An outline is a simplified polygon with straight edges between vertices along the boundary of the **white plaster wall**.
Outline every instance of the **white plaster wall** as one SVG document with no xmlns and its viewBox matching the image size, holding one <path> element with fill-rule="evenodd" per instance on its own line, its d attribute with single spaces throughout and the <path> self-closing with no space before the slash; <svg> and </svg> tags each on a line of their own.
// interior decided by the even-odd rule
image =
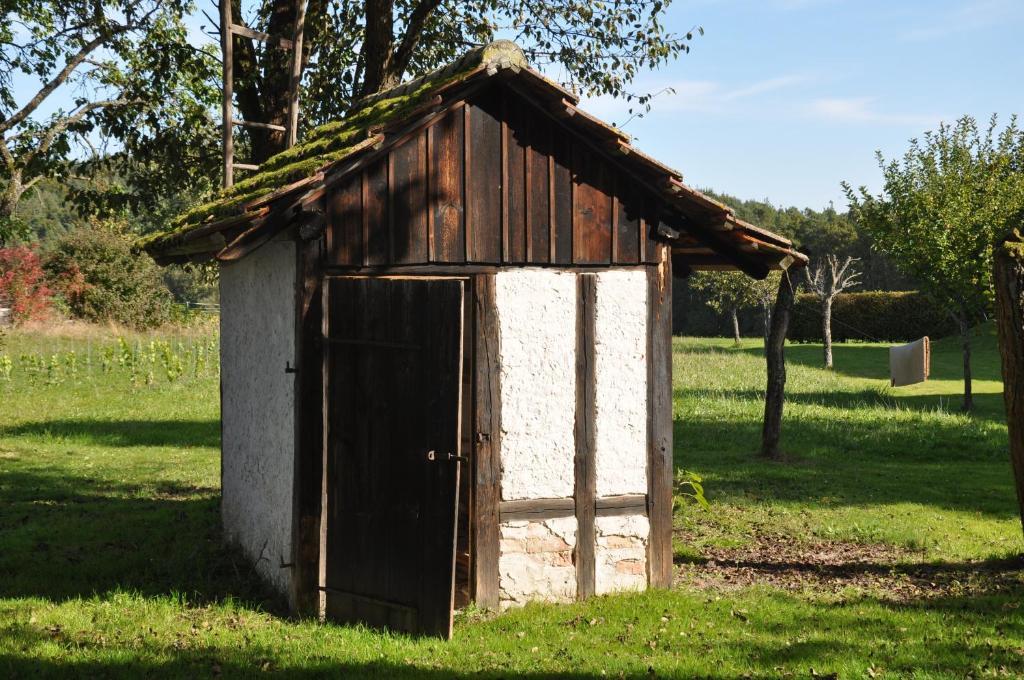
<svg viewBox="0 0 1024 680">
<path fill-rule="evenodd" d="M 296 250 L 291 240 L 273 240 L 237 262 L 223 265 L 220 269 L 222 422 L 222 517 L 227 541 L 238 545 L 255 564 L 258 572 L 283 594 L 287 594 L 292 572 L 280 565 L 291 562 L 294 437 L 294 374 L 285 373 L 286 362 L 295 362 L 295 320 Z"/>
<path fill-rule="evenodd" d="M 622 270 L 599 273 L 596 278 L 595 358 L 596 418 L 595 432 L 596 492 L 598 496 L 643 494 L 647 492 L 647 294 L 647 280 L 645 271 Z"/>
<path fill-rule="evenodd" d="M 595 593 L 600 594 L 628 590 L 644 590 L 648 583 L 646 566 L 649 529 L 648 519 L 642 515 L 596 517 L 595 576 Z"/>
<path fill-rule="evenodd" d="M 500 458 L 502 467 L 501 492 L 503 500 L 572 497 L 574 485 L 574 435 L 576 388 L 575 350 L 576 342 L 576 279 L 573 273 L 534 269 L 499 272 L 495 277 L 495 292 L 500 340 L 501 435 Z"/>
<path fill-rule="evenodd" d="M 575 517 L 566 517 L 533 522 L 529 521 L 510 521 L 500 524 L 499 590 L 501 607 L 521 606 L 528 601 L 573 601 L 576 595 L 576 571 L 573 559 L 577 525 Z"/>
</svg>

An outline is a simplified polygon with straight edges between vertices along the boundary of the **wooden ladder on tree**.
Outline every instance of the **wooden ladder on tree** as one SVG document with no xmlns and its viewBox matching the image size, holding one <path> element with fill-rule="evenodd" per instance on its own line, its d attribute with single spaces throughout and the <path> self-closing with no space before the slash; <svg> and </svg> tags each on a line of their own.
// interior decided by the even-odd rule
<svg viewBox="0 0 1024 680">
<path fill-rule="evenodd" d="M 306 5 L 306 0 L 296 0 L 296 17 L 293 37 L 289 39 L 270 35 L 233 22 L 232 13 L 232 0 L 220 0 L 220 22 L 223 65 L 222 133 L 223 157 L 223 187 L 231 187 L 234 182 L 234 169 L 258 170 L 260 166 L 249 163 L 235 163 L 234 158 L 234 127 L 239 126 L 284 132 L 286 137 L 285 148 L 289 148 L 296 143 L 299 108 L 298 95 L 301 76 L 301 65 Z M 242 120 L 234 116 L 233 95 L 233 41 L 235 35 L 260 41 L 274 47 L 292 52 L 288 100 L 289 104 L 286 126 L 263 122 Z"/>
</svg>

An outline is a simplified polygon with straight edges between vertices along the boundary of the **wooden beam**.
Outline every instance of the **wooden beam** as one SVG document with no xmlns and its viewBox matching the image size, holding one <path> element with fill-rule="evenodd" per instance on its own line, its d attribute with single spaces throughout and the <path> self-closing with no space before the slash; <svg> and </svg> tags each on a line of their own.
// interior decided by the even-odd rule
<svg viewBox="0 0 1024 680">
<path fill-rule="evenodd" d="M 595 508 L 596 488 L 595 434 L 596 416 L 595 398 L 596 394 L 595 347 L 596 299 L 596 276 L 592 274 L 579 274 L 577 278 L 576 371 L 575 478 L 575 511 L 577 522 L 575 557 L 577 584 L 577 599 L 584 599 L 594 595 L 596 586 L 596 546 Z"/>
<path fill-rule="evenodd" d="M 228 20 L 229 33 L 235 35 L 263 42 L 271 46 L 287 50 L 292 50 L 294 46 L 294 42 L 292 40 L 258 31 L 243 25 L 230 22 L 230 14 Z"/>
<path fill-rule="evenodd" d="M 472 518 L 473 544 L 473 599 L 482 608 L 496 608 L 499 603 L 499 575 L 498 566 L 500 533 L 499 520 L 500 484 L 501 469 L 499 454 L 500 449 L 501 401 L 499 376 L 500 368 L 498 325 L 495 297 L 495 281 L 493 273 L 473 277 L 473 300 L 474 346 L 473 357 L 474 383 L 473 387 L 474 445 L 472 460 L 474 479 Z"/>
<path fill-rule="evenodd" d="M 230 28 L 232 21 L 231 9 L 232 5 L 231 0 L 220 0 L 220 16 L 222 52 L 222 150 L 223 154 L 222 165 L 223 176 L 222 181 L 224 189 L 233 186 L 233 130 L 231 123 L 233 116 L 233 40 Z"/>
<path fill-rule="evenodd" d="M 276 131 L 285 131 L 286 129 L 284 126 L 262 122 L 243 120 L 232 118 L 232 124 L 238 126 Z"/>
<path fill-rule="evenodd" d="M 292 610 L 299 615 L 316 616 L 319 606 L 319 579 L 321 500 L 323 461 L 323 415 L 322 300 L 321 290 L 323 257 L 325 242 L 323 238 L 297 241 L 296 295 L 296 319 L 295 430 L 296 452 L 294 466 L 292 564 Z"/>
<path fill-rule="evenodd" d="M 599 513 L 603 510 L 626 509 L 638 512 L 640 514 L 646 514 L 647 498 L 646 494 L 631 494 L 627 495 L 600 497 L 596 499 L 595 507 Z"/>
<path fill-rule="evenodd" d="M 297 140 L 297 135 L 299 108 L 299 88 L 302 72 L 303 46 L 306 6 L 306 0 L 296 0 L 296 18 L 293 37 L 294 41 L 289 86 L 288 116 L 286 130 L 286 148 L 293 147 Z"/>
<path fill-rule="evenodd" d="M 673 445 L 671 296 L 672 286 L 672 260 L 668 257 L 667 246 L 661 246 L 662 257 L 659 265 L 648 270 L 648 377 L 648 515 L 650 526 L 648 545 L 648 577 L 651 588 L 671 588 L 673 576 L 672 543 L 674 474 Z"/>
<path fill-rule="evenodd" d="M 537 499 L 506 501 L 501 502 L 499 506 L 500 522 L 525 520 L 532 521 L 542 521 L 548 519 L 575 516 L 576 500 L 572 498 L 549 498 L 547 499 Z"/>
<path fill-rule="evenodd" d="M 254 171 L 258 171 L 260 166 L 255 164 L 236 163 L 232 163 L 231 166 L 233 169 L 237 169 Z"/>
</svg>

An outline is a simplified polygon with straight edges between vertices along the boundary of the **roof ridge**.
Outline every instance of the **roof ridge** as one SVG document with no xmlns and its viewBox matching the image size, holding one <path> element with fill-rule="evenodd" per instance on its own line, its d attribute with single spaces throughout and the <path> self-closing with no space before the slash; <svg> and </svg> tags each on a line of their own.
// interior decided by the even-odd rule
<svg viewBox="0 0 1024 680">
<path fill-rule="evenodd" d="M 499 70 L 508 68 L 515 71 L 530 68 L 529 62 L 522 48 L 512 40 L 500 39 L 473 48 L 447 64 L 415 78 L 401 83 L 391 88 L 368 95 L 355 102 L 345 113 L 347 117 L 382 100 L 403 96 L 414 91 L 427 82 L 443 79 L 451 75 L 478 68 L 485 68 L 491 76 Z"/>
</svg>

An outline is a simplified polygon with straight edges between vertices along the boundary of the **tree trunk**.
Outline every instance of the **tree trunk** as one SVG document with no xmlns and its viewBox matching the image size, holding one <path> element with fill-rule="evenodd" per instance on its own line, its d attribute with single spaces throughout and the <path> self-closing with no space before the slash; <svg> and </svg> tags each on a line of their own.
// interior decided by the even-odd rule
<svg viewBox="0 0 1024 680">
<path fill-rule="evenodd" d="M 292 53 L 288 50 L 272 48 L 263 53 L 258 64 L 251 40 L 235 37 L 234 63 L 235 87 L 238 108 L 245 120 L 286 126 L 288 121 L 289 95 Z M 251 158 L 238 158 L 239 162 L 261 163 L 284 149 L 287 142 L 285 132 L 250 128 L 246 131 L 251 141 Z M 297 8 L 294 0 L 271 0 L 268 12 L 269 19 L 264 30 L 271 35 L 292 39 L 293 35 Z M 311 34 L 324 20 L 324 2 L 310 2 L 306 14 L 306 31 Z M 234 22 L 242 23 L 240 1 L 231 0 Z M 303 48 L 303 65 L 308 55 L 310 41 L 305 41 Z"/>
<path fill-rule="evenodd" d="M 15 235 L 3 227 L 5 222 L 9 223 L 14 217 L 20 199 L 24 191 L 22 181 L 21 169 L 15 169 L 12 174 L 7 180 L 0 195 L 0 247 L 4 246 L 7 239 L 13 239 Z"/>
<path fill-rule="evenodd" d="M 768 345 L 771 325 L 772 314 L 771 304 L 762 300 L 763 320 L 763 340 L 766 349 Z"/>
<path fill-rule="evenodd" d="M 735 307 L 730 310 L 733 329 L 735 345 L 741 344 L 741 339 L 739 323 L 738 316 L 738 311 Z"/>
<path fill-rule="evenodd" d="M 962 410 L 965 412 L 971 412 L 973 408 L 972 379 L 971 366 L 971 333 L 970 317 L 966 310 L 961 310 L 958 320 L 960 327 L 963 361 L 964 396 Z"/>
<path fill-rule="evenodd" d="M 795 295 L 789 272 L 783 272 L 780 283 L 772 316 L 771 327 L 766 345 L 767 383 L 764 420 L 760 455 L 773 459 L 778 459 L 782 456 L 779 446 L 781 431 L 784 401 L 784 390 L 786 378 L 784 346 Z"/>
<path fill-rule="evenodd" d="M 1002 362 L 1002 372 L 1009 439 L 1010 454 L 1014 475 L 1022 526 L 1024 528 L 1024 244 L 1018 239 L 995 249 L 994 266 L 994 283 L 996 291 L 996 311 L 999 346 Z"/>
<path fill-rule="evenodd" d="M 831 332 L 832 298 L 827 296 L 822 299 L 822 321 L 824 364 L 825 368 L 829 369 L 833 368 L 832 334 Z"/>
</svg>

